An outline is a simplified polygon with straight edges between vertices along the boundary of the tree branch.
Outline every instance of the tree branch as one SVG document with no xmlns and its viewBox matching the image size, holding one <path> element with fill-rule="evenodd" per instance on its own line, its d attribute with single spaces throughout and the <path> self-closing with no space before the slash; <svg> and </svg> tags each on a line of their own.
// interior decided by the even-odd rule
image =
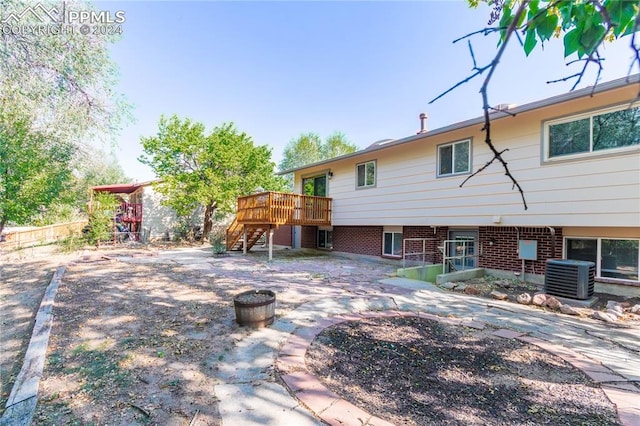
<svg viewBox="0 0 640 426">
<path fill-rule="evenodd" d="M 498 151 L 491 140 L 491 125 L 490 112 L 493 108 L 489 105 L 487 92 L 489 84 L 496 68 L 500 61 L 504 53 L 509 40 L 517 28 L 517 23 L 524 12 L 530 0 L 525 0 L 519 6 L 514 17 L 506 31 L 504 40 L 492 61 L 487 65 L 482 67 L 478 67 L 470 41 L 468 44 L 473 63 L 473 74 L 453 86 L 429 102 L 431 104 L 456 88 L 469 81 L 488 70 L 487 75 L 483 83 L 480 91 L 483 101 L 484 118 L 485 118 L 483 130 L 485 133 L 485 142 L 489 147 L 493 154 L 493 158 L 482 167 L 464 180 L 459 187 L 461 187 L 472 177 L 484 170 L 497 159 L 502 165 L 506 175 L 510 178 L 514 186 L 520 193 L 526 211 L 528 208 L 522 187 L 510 172 L 507 162 L 503 159 L 502 154 L 508 150 Z M 457 41 L 468 37 L 474 34 L 487 33 L 487 29 L 467 35 L 455 41 Z"/>
<path fill-rule="evenodd" d="M 485 164 L 485 165 L 469 176 L 458 186 L 461 187 L 469 180 L 476 175 L 480 173 L 488 167 L 496 160 L 496 156 L 495 156 L 490 160 Z M 501 154 L 505 152 L 509 150 L 508 149 L 504 149 L 504 150 L 499 153 Z"/>
</svg>

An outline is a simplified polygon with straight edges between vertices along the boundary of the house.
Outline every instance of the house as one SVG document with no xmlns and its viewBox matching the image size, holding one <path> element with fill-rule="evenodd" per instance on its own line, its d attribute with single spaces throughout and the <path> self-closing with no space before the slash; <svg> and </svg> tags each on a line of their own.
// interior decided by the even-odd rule
<svg viewBox="0 0 640 426">
<path fill-rule="evenodd" d="M 290 238 L 292 247 L 326 249 L 337 252 L 431 263 L 444 263 L 451 271 L 479 267 L 509 275 L 540 279 L 545 270 L 546 259 L 558 258 L 595 261 L 597 281 L 639 287 L 640 194 L 640 79 L 637 75 L 520 106 L 505 106 L 492 114 L 491 137 L 498 150 L 509 148 L 503 155 L 513 175 L 524 190 L 528 210 L 498 161 L 460 187 L 462 182 L 492 158 L 492 153 L 484 141 L 483 117 L 457 123 L 396 140 L 383 140 L 357 152 L 287 171 L 294 173 L 296 193 L 327 198 L 331 203 L 329 223 L 295 225 L 273 236 L 281 241 Z"/>
<path fill-rule="evenodd" d="M 147 182 L 105 185 L 95 186 L 91 188 L 90 210 L 93 203 L 93 194 L 97 192 L 104 192 L 116 195 L 121 203 L 113 218 L 126 227 L 126 231 L 134 240 L 165 239 L 170 236 L 177 224 L 177 217 L 174 210 L 161 204 L 162 196 L 153 189 L 153 184 L 159 181 L 151 181 Z"/>
</svg>

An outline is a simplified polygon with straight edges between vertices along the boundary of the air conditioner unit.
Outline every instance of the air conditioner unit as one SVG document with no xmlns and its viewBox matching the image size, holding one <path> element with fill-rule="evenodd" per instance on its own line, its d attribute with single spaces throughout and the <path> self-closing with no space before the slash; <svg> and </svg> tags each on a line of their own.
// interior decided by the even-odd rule
<svg viewBox="0 0 640 426">
<path fill-rule="evenodd" d="M 555 296 L 581 300 L 586 300 L 592 297 L 594 292 L 595 270 L 595 263 L 586 261 L 565 259 L 561 260 L 557 259 L 551 259 L 546 261 L 545 284 L 545 293 Z"/>
</svg>

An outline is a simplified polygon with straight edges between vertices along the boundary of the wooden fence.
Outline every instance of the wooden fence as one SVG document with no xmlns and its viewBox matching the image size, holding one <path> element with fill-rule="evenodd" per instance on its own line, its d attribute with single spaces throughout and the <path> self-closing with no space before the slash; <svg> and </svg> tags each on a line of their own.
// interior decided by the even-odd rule
<svg viewBox="0 0 640 426">
<path fill-rule="evenodd" d="M 84 219 L 78 221 L 65 223 L 45 226 L 26 230 L 8 232 L 2 235 L 0 242 L 0 249 L 10 249 L 52 242 L 67 236 L 74 234 L 79 234 L 87 223 Z"/>
</svg>

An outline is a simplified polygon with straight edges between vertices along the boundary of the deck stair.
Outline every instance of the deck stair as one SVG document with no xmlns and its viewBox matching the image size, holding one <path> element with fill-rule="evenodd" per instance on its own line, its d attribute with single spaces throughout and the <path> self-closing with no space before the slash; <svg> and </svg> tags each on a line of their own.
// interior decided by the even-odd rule
<svg viewBox="0 0 640 426">
<path fill-rule="evenodd" d="M 250 225 L 246 225 L 247 239 L 247 250 L 249 250 L 256 244 L 269 228 L 269 225 L 260 226 Z M 229 238 L 228 236 L 227 249 L 233 251 L 243 250 L 243 227 L 241 224 L 239 227 L 239 231 L 234 232 Z"/>
<path fill-rule="evenodd" d="M 267 231 L 272 232 L 281 225 L 304 226 L 331 226 L 332 200 L 331 198 L 288 193 L 272 192 L 263 192 L 238 198 L 237 215 L 226 231 L 226 242 L 227 250 L 243 250 L 243 237 L 246 232 L 246 251 L 254 246 Z M 273 242 L 269 241 L 271 250 Z"/>
</svg>

